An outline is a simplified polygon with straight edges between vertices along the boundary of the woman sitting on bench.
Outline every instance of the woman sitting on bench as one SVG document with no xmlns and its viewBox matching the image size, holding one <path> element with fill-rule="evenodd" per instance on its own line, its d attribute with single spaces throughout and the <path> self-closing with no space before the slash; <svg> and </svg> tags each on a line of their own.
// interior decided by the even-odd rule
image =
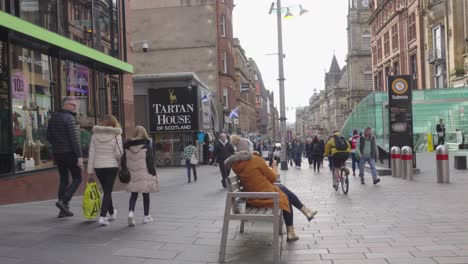
<svg viewBox="0 0 468 264">
<path fill-rule="evenodd" d="M 248 144 L 241 144 L 248 140 L 241 137 L 236 146 L 238 151 L 224 162 L 226 166 L 232 168 L 240 180 L 241 184 L 246 192 L 279 192 L 279 206 L 283 211 L 283 216 L 287 230 L 287 241 L 289 242 L 298 240 L 300 238 L 294 233 L 293 220 L 293 212 L 292 205 L 298 209 L 311 221 L 318 212 L 310 209 L 303 205 L 297 196 L 291 191 L 283 185 L 275 185 L 277 177 L 277 165 L 275 161 L 271 169 L 263 159 L 259 156 L 257 152 L 253 152 L 249 151 Z M 249 206 L 263 208 L 273 208 L 274 204 L 273 199 L 250 199 L 246 202 Z"/>
</svg>

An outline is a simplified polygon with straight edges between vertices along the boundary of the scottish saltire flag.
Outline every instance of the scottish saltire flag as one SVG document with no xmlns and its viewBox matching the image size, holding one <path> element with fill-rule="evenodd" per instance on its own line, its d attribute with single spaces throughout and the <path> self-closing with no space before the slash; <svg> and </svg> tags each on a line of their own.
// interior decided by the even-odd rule
<svg viewBox="0 0 468 264">
<path fill-rule="evenodd" d="M 238 109 L 238 107 L 237 107 L 231 111 L 229 115 L 229 118 L 239 118 Z"/>
<path fill-rule="evenodd" d="M 201 100 L 203 104 L 204 103 L 209 101 L 209 97 L 211 97 L 211 93 L 207 93 L 209 94 L 204 95 Z"/>
</svg>

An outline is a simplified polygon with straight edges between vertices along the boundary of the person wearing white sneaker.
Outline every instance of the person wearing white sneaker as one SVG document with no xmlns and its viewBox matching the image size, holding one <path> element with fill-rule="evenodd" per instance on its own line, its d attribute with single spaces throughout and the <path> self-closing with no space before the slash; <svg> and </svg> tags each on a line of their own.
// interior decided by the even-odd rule
<svg viewBox="0 0 468 264">
<path fill-rule="evenodd" d="M 122 158 L 122 167 L 126 167 L 129 171 L 131 176 L 130 181 L 126 186 L 126 190 L 131 193 L 129 203 L 128 226 L 135 226 L 134 214 L 137 199 L 139 193 L 142 193 L 143 198 L 144 216 L 144 223 L 149 223 L 153 221 L 149 214 L 150 204 L 150 193 L 159 191 L 158 183 L 155 165 L 153 149 L 150 143 L 148 135 L 144 127 L 140 126 L 137 126 L 134 133 L 134 136 L 124 144 L 124 155 Z"/>
<path fill-rule="evenodd" d="M 130 211 L 128 215 L 128 226 L 135 226 L 134 213 L 133 211 Z"/>
<path fill-rule="evenodd" d="M 153 218 L 149 215 L 148 215 L 144 217 L 143 223 L 145 224 L 152 223 L 153 222 Z"/>
<path fill-rule="evenodd" d="M 91 178 L 95 173 L 100 183 L 104 193 L 98 223 L 102 225 L 109 225 L 109 221 L 106 217 L 107 213 L 111 214 L 110 220 L 114 220 L 116 217 L 116 211 L 113 206 L 112 197 L 113 186 L 116 178 L 121 157 L 123 152 L 122 139 L 121 135 L 122 131 L 116 118 L 112 115 L 106 115 L 101 119 L 100 124 L 93 127 L 93 134 L 90 141 L 89 156 L 87 170 Z"/>
<path fill-rule="evenodd" d="M 103 226 L 108 226 L 110 224 L 107 219 L 106 217 L 99 217 L 98 223 Z"/>
</svg>

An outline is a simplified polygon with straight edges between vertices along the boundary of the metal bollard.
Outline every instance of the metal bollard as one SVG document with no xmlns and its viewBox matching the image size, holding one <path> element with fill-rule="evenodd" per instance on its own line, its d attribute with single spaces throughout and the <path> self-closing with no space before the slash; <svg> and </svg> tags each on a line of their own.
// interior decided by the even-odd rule
<svg viewBox="0 0 468 264">
<path fill-rule="evenodd" d="M 402 173 L 401 154 L 401 149 L 397 146 L 395 146 L 391 148 L 390 158 L 391 156 L 391 166 L 392 176 L 395 177 L 402 177 Z"/>
<path fill-rule="evenodd" d="M 436 163 L 437 179 L 437 183 L 450 183 L 449 166 L 449 153 L 447 148 L 445 145 L 441 145 L 436 148 Z"/>
<path fill-rule="evenodd" d="M 401 154 L 402 166 L 402 176 L 404 179 L 413 180 L 413 155 L 411 147 L 407 146 L 404 146 L 401 150 L 402 156 Z"/>
</svg>

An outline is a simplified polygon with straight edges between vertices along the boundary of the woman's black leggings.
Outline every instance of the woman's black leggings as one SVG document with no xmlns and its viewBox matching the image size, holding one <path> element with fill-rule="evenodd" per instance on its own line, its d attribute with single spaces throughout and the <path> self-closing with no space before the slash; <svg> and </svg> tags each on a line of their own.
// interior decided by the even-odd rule
<svg viewBox="0 0 468 264">
<path fill-rule="evenodd" d="M 112 193 L 115 180 L 118 172 L 118 168 L 95 168 L 96 175 L 100 182 L 104 193 L 101 208 L 100 216 L 105 217 L 107 213 L 114 214 L 114 209 L 112 199 Z"/>
<path fill-rule="evenodd" d="M 149 193 L 142 193 L 143 197 L 144 215 L 147 216 L 149 215 L 150 200 L 150 196 Z M 138 193 L 136 192 L 132 192 L 131 195 L 129 203 L 129 211 L 135 211 L 135 207 L 138 196 Z"/>
<path fill-rule="evenodd" d="M 286 187 L 282 185 L 279 185 L 279 188 L 285 193 L 288 198 L 290 206 L 290 212 L 284 211 L 283 212 L 283 216 L 286 227 L 293 226 L 293 206 L 300 210 L 303 206 L 298 197 L 291 191 Z"/>
</svg>

